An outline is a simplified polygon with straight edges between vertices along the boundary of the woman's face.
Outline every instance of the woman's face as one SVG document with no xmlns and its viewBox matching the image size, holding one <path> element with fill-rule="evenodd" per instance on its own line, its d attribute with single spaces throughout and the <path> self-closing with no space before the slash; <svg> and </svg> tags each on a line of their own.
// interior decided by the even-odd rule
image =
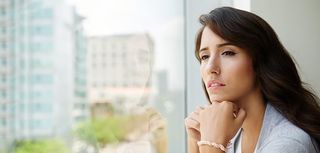
<svg viewBox="0 0 320 153">
<path fill-rule="evenodd" d="M 209 96 L 211 102 L 214 101 L 229 101 L 237 103 L 245 98 L 254 91 L 255 87 L 255 82 L 254 84 L 255 77 L 251 59 L 246 51 L 226 41 L 217 35 L 209 28 L 205 27 L 202 34 L 200 48 L 198 52 L 200 58 L 201 64 L 200 69 L 202 78 Z"/>
</svg>

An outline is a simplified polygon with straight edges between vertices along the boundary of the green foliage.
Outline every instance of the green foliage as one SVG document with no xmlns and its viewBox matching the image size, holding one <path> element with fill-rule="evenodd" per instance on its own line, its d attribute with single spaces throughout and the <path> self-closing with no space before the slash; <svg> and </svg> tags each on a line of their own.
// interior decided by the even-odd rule
<svg viewBox="0 0 320 153">
<path fill-rule="evenodd" d="M 48 139 L 46 140 L 31 140 L 21 141 L 16 143 L 16 147 L 14 151 L 14 153 L 69 153 L 69 151 L 67 147 L 64 143 L 63 141 L 56 139 Z"/>
<path fill-rule="evenodd" d="M 129 118 L 124 116 L 113 116 L 109 117 L 96 119 L 92 121 L 81 124 L 75 131 L 75 135 L 81 140 L 82 140 L 91 145 L 95 146 L 96 142 L 97 143 L 101 146 L 111 143 L 116 143 L 125 139 L 125 137 L 129 130 L 128 127 Z"/>
</svg>

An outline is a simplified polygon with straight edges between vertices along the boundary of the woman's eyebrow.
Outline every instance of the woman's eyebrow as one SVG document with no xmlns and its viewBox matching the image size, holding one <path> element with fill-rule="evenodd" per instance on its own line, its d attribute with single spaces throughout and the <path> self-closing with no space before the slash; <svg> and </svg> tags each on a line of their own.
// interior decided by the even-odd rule
<svg viewBox="0 0 320 153">
<path fill-rule="evenodd" d="M 203 47 L 205 48 L 201 48 L 199 51 L 199 53 L 203 51 L 209 50 L 208 49 L 208 47 Z"/>
<path fill-rule="evenodd" d="M 216 47 L 219 48 L 229 45 L 233 45 L 235 44 L 228 42 L 224 42 L 226 43 L 217 44 Z"/>
<path fill-rule="evenodd" d="M 228 42 L 224 42 L 226 43 L 217 44 L 216 47 L 219 48 L 230 45 L 234 45 L 235 44 Z M 200 48 L 198 53 L 202 53 L 200 52 L 208 50 L 210 49 L 207 47 L 202 47 L 204 48 Z"/>
</svg>

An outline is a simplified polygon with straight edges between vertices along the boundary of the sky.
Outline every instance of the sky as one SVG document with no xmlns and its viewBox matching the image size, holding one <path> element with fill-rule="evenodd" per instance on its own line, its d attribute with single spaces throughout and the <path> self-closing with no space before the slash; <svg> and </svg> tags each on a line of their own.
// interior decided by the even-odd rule
<svg viewBox="0 0 320 153">
<path fill-rule="evenodd" d="M 178 17 L 181 17 L 182 13 L 182 0 L 118 0 L 69 0 L 70 3 L 75 5 L 78 13 L 87 18 L 84 22 L 84 26 L 86 31 L 88 35 L 97 35 L 114 34 L 135 32 L 148 31 L 164 24 L 170 20 L 173 20 Z"/>
</svg>

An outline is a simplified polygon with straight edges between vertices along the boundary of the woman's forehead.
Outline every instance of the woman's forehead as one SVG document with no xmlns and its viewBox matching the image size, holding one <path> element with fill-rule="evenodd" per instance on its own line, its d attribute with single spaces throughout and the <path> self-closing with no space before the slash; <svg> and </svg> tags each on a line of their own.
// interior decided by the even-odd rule
<svg viewBox="0 0 320 153">
<path fill-rule="evenodd" d="M 208 27 L 207 26 L 203 29 L 202 33 L 200 45 L 200 50 L 201 48 L 202 47 L 217 46 L 217 45 L 227 43 L 227 41 L 222 38 L 215 33 Z"/>
</svg>

